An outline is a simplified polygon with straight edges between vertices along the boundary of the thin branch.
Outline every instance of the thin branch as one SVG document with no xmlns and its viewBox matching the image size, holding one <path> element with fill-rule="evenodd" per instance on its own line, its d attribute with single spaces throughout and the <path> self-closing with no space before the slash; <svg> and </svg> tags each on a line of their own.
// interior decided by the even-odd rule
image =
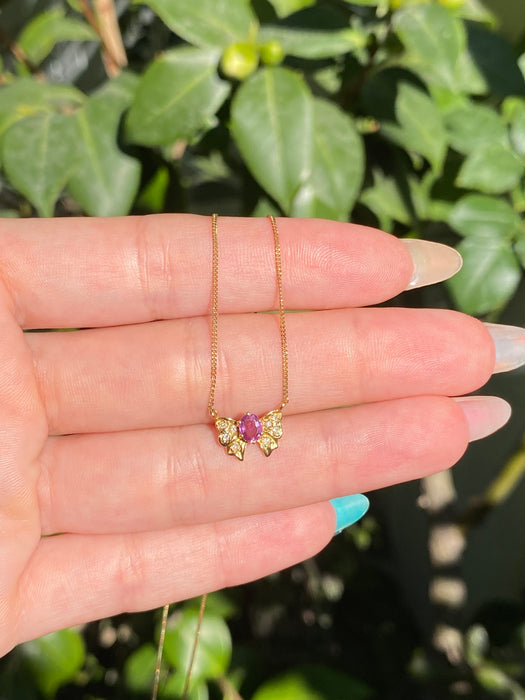
<svg viewBox="0 0 525 700">
<path fill-rule="evenodd" d="M 30 60 L 22 47 L 3 30 L 0 27 L 0 42 L 8 48 L 16 60 L 23 64 L 30 72 L 34 74 L 38 72 L 38 69 Z"/>
<path fill-rule="evenodd" d="M 243 700 L 242 696 L 238 692 L 229 679 L 225 676 L 220 676 L 216 681 L 218 685 L 224 696 L 224 700 Z"/>
<path fill-rule="evenodd" d="M 100 33 L 104 48 L 103 57 L 107 73 L 112 77 L 118 74 L 128 63 L 116 12 L 114 0 L 94 0 L 94 5 L 98 21 Z"/>
<path fill-rule="evenodd" d="M 469 507 L 460 517 L 460 521 L 465 529 L 469 529 L 480 524 L 493 510 L 504 502 L 515 490 L 525 476 L 525 434 L 517 450 L 508 460 L 481 497 L 474 499 Z"/>
<path fill-rule="evenodd" d="M 102 57 L 106 72 L 109 77 L 115 77 L 120 71 L 123 66 L 127 65 L 127 59 L 121 35 L 115 8 L 113 0 L 95 0 L 95 5 L 96 13 L 92 8 L 88 0 L 80 0 L 80 5 L 82 13 L 88 23 L 101 39 L 102 45 Z"/>
</svg>

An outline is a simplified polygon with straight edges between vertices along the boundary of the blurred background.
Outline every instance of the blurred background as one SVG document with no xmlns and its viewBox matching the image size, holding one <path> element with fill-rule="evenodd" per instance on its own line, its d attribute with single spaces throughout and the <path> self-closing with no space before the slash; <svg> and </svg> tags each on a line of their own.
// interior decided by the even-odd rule
<svg viewBox="0 0 525 700">
<path fill-rule="evenodd" d="M 402 295 L 391 304 L 455 308 L 488 320 L 525 326 L 525 178 L 525 6 L 522 0 L 172 0 L 1 0 L 0 5 L 0 217 L 114 215 L 174 212 L 325 217 L 377 226 L 402 237 L 420 237 L 457 246 L 464 258 L 464 268 L 451 283 Z M 495 377 L 482 392 L 504 396 L 515 408 L 510 423 L 494 436 L 473 445 L 454 471 L 371 494 L 372 508 L 363 521 L 332 541 L 319 556 L 266 579 L 210 596 L 190 696 L 194 700 L 439 700 L 449 698 L 525 698 L 525 371 Z M 0 700 L 147 698 L 151 694 L 159 612 L 119 616 L 49 635 L 21 646 L 0 661 Z M 169 620 L 160 698 L 179 698 L 194 628 L 198 600 L 174 606 Z"/>
</svg>

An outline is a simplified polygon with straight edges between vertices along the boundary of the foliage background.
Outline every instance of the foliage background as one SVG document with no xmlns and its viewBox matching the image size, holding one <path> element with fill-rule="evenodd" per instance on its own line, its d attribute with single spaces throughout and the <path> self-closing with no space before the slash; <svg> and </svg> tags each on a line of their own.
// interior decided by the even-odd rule
<svg viewBox="0 0 525 700">
<path fill-rule="evenodd" d="M 415 291 L 393 302 L 405 305 L 452 306 L 487 319 L 524 325 L 525 207 L 525 16 L 522 0 L 149 0 L 139 3 L 122 0 L 4 0 L 0 2 L 0 216 L 109 215 L 171 211 L 249 215 L 319 216 L 379 226 L 400 236 L 415 236 L 457 245 L 465 259 L 464 269 L 449 285 Z M 373 495 L 371 516 L 332 542 L 317 558 L 259 582 L 211 596 L 191 698 L 274 700 L 343 700 L 417 698 L 525 698 L 525 652 L 524 401 L 519 374 L 494 378 L 485 391 L 502 395 L 514 403 L 514 418 L 503 432 L 471 448 L 461 464 L 441 481 L 402 485 Z M 143 698 L 151 689 L 156 615 L 125 615 L 48 636 L 19 647 L 0 662 L 0 698 Z M 193 628 L 196 600 L 175 608 L 168 633 L 162 697 L 178 697 Z M 456 534 L 461 545 L 445 566 L 431 546 L 440 524 Z M 456 594 L 440 599 L 433 585 L 443 572 L 453 580 Z M 433 493 L 449 489 L 454 495 L 444 509 L 436 506 Z"/>
</svg>

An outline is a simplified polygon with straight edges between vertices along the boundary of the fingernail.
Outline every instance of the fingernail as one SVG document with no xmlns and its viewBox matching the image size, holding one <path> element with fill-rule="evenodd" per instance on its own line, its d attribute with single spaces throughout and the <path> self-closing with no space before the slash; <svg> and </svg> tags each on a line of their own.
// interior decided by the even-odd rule
<svg viewBox="0 0 525 700">
<path fill-rule="evenodd" d="M 336 525 L 334 534 L 338 534 L 347 527 L 358 521 L 367 511 L 369 507 L 369 501 L 367 497 L 362 494 L 355 494 L 349 496 L 332 499 L 330 502 L 334 509 L 336 514 Z"/>
<path fill-rule="evenodd" d="M 495 345 L 496 353 L 496 359 L 494 373 L 506 372 L 517 368 L 525 364 L 525 329 L 520 327 L 498 324 L 486 323 L 485 325 L 492 337 Z"/>
<path fill-rule="evenodd" d="M 470 437 L 470 441 L 479 440 L 493 433 L 505 425 L 508 421 L 511 415 L 512 411 L 510 404 L 506 401 L 498 397 L 488 396 L 473 396 L 471 397 L 456 397 L 455 399 L 464 411 L 469 427 Z"/>
<path fill-rule="evenodd" d="M 440 282 L 453 276 L 461 269 L 463 262 L 460 253 L 450 246 L 430 241 L 410 238 L 401 239 L 410 252 L 414 265 L 413 275 L 406 289 L 412 289 Z"/>
</svg>

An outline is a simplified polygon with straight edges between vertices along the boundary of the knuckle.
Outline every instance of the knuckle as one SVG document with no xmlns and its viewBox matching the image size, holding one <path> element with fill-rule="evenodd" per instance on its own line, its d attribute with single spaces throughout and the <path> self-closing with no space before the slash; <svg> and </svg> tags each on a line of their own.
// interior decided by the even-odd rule
<svg viewBox="0 0 525 700">
<path fill-rule="evenodd" d="M 174 262 L 171 241 L 171 237 L 153 225 L 155 220 L 153 216 L 137 217 L 135 237 L 136 258 L 135 262 L 137 279 L 142 299 L 142 304 L 148 316 L 152 320 L 160 319 L 172 314 L 176 304 L 176 291 L 174 283 Z"/>
</svg>

